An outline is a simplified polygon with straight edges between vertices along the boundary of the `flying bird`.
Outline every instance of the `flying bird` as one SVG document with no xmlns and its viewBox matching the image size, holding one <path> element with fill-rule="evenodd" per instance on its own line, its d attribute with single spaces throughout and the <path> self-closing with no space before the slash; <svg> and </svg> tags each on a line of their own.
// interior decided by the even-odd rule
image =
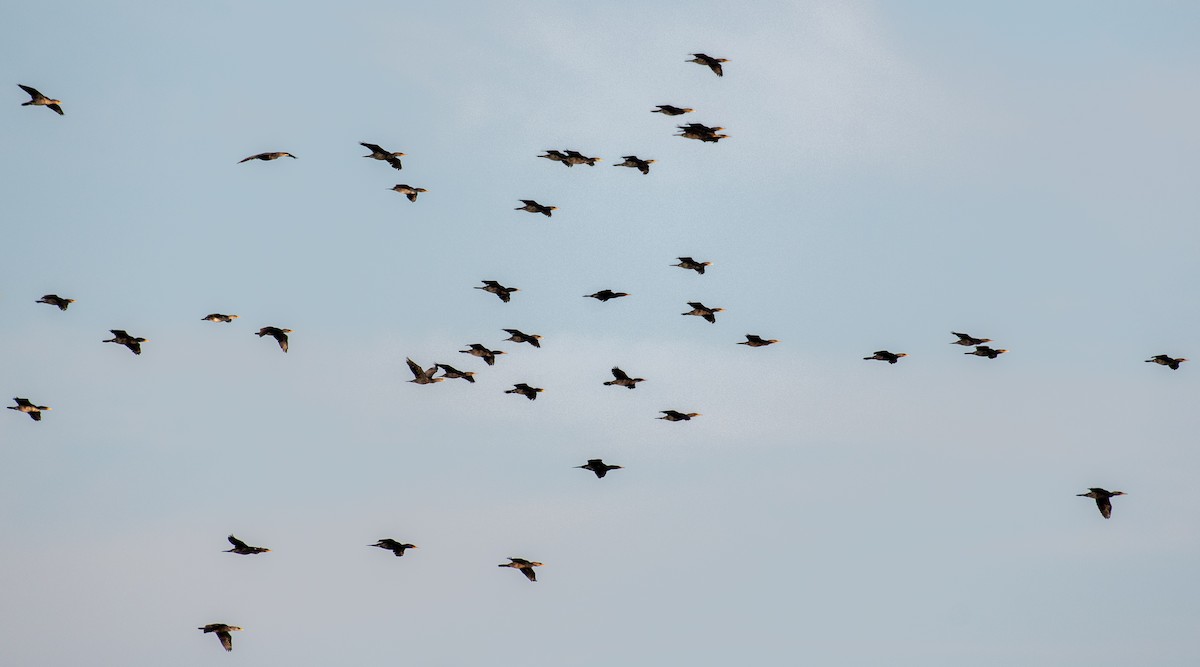
<svg viewBox="0 0 1200 667">
<path fill-rule="evenodd" d="M 227 538 L 234 548 L 223 551 L 227 553 L 233 553 L 241 555 L 253 555 L 272 551 L 266 548 L 250 546 L 248 545 L 231 534 Z"/>
<path fill-rule="evenodd" d="M 519 383 L 514 385 L 513 389 L 507 390 L 503 393 L 512 394 L 517 394 L 525 397 L 529 400 L 534 400 L 537 398 L 537 394 L 546 391 L 542 388 L 533 387 L 525 383 Z"/>
<path fill-rule="evenodd" d="M 673 106 L 668 104 L 669 105 L 657 105 L 657 108 L 651 112 L 654 113 L 662 113 L 667 116 L 674 116 L 686 114 L 695 111 L 691 108 L 682 108 Z"/>
<path fill-rule="evenodd" d="M 378 145 L 364 142 L 360 142 L 360 145 L 372 151 L 371 154 L 362 157 L 385 161 L 395 169 L 402 170 L 402 164 L 399 158 L 406 155 L 404 152 L 391 152 L 387 151 Z"/>
<path fill-rule="evenodd" d="M 965 353 L 963 354 L 984 357 L 991 359 L 994 359 L 1009 350 L 1003 349 L 994 349 L 985 345 L 977 345 L 974 351 Z"/>
<path fill-rule="evenodd" d="M 297 157 L 287 152 L 266 152 L 250 156 L 243 159 L 238 162 L 240 164 L 251 160 L 272 161 L 286 156 L 297 160 Z"/>
<path fill-rule="evenodd" d="M 748 340 L 737 343 L 751 347 L 761 347 L 773 344 L 780 341 L 776 339 L 764 339 L 757 335 L 751 334 L 746 334 L 745 336 Z"/>
<path fill-rule="evenodd" d="M 613 367 L 611 370 L 614 380 L 602 383 L 607 386 L 622 386 L 630 389 L 634 389 L 637 383 L 645 381 L 644 378 L 632 378 L 618 367 Z"/>
<path fill-rule="evenodd" d="M 416 545 L 402 543 L 390 538 L 379 539 L 375 544 L 366 546 L 377 547 L 388 550 L 393 552 L 396 557 L 402 557 L 406 549 L 417 548 Z"/>
<path fill-rule="evenodd" d="M 1183 358 L 1172 358 L 1164 354 L 1159 354 L 1145 361 L 1149 364 L 1151 362 L 1166 366 L 1174 370 L 1178 370 L 1180 363 L 1187 361 L 1189 359 Z"/>
<path fill-rule="evenodd" d="M 446 378 L 442 377 L 433 377 L 439 367 L 436 364 L 425 371 L 421 366 L 409 358 L 406 359 L 407 364 L 415 379 L 408 381 L 421 385 L 426 385 L 442 381 Z"/>
<path fill-rule="evenodd" d="M 1110 492 L 1101 488 L 1089 488 L 1089 492 L 1084 494 L 1076 494 L 1080 497 L 1088 497 L 1094 499 L 1101 514 L 1106 519 L 1111 518 L 1112 506 L 1110 499 L 1115 496 L 1128 495 L 1122 491 Z"/>
<path fill-rule="evenodd" d="M 54 111 L 61 116 L 65 114 L 60 106 L 62 102 L 56 99 L 51 99 L 47 97 L 34 88 L 19 83 L 18 86 L 31 96 L 30 101 L 24 103 L 20 106 L 45 106 Z"/>
<path fill-rule="evenodd" d="M 474 372 L 464 372 L 457 369 L 452 366 L 445 364 L 437 364 L 438 368 L 442 369 L 443 373 L 442 379 L 464 379 L 471 383 L 475 383 Z"/>
<path fill-rule="evenodd" d="M 699 262 L 690 257 L 678 257 L 681 263 L 670 265 L 672 266 L 694 271 L 701 275 L 705 275 L 706 266 L 710 266 L 714 263 L 710 261 Z"/>
<path fill-rule="evenodd" d="M 629 296 L 629 293 L 620 292 L 616 292 L 606 289 L 589 295 L 584 295 L 584 298 L 594 298 L 602 302 L 606 302 L 612 299 Z"/>
<path fill-rule="evenodd" d="M 724 77 L 721 63 L 729 62 L 729 59 L 715 58 L 702 53 L 694 53 L 692 59 L 684 62 L 689 62 L 707 66 L 716 74 L 720 77 Z"/>
<path fill-rule="evenodd" d="M 547 149 L 545 155 L 537 156 L 540 158 L 544 158 L 571 166 L 571 165 L 567 163 L 567 155 L 557 150 Z"/>
<path fill-rule="evenodd" d="M 636 156 L 623 156 L 624 162 L 613 165 L 617 167 L 625 167 L 636 168 L 644 175 L 648 175 L 650 169 L 649 165 L 657 161 L 652 159 L 648 160 L 641 159 Z"/>
<path fill-rule="evenodd" d="M 202 318 L 202 321 L 206 321 L 216 323 L 231 323 L 234 319 L 238 319 L 239 315 L 229 315 L 217 313 L 213 313 Z"/>
<path fill-rule="evenodd" d="M 564 152 L 565 158 L 561 161 L 569 167 L 579 164 L 586 164 L 590 166 L 595 166 L 596 162 L 603 160 L 599 157 L 591 157 L 585 156 L 579 152 L 574 150 L 568 150 Z"/>
<path fill-rule="evenodd" d="M 557 210 L 558 207 L 554 206 L 546 206 L 540 204 L 534 200 L 520 200 L 524 205 L 513 210 L 527 211 L 533 213 L 540 213 L 548 217 L 552 217 L 552 211 Z"/>
<path fill-rule="evenodd" d="M 951 343 L 954 344 L 964 346 L 978 346 L 992 341 L 992 339 L 980 338 L 976 338 L 964 333 L 954 332 L 951 333 L 960 339 Z"/>
<path fill-rule="evenodd" d="M 419 193 L 427 192 L 427 189 L 413 187 L 406 184 L 398 184 L 389 189 L 391 190 L 406 195 L 410 202 L 416 202 Z"/>
<path fill-rule="evenodd" d="M 543 337 L 536 334 L 530 335 L 515 329 L 504 329 L 502 330 L 510 334 L 510 337 L 504 340 L 520 344 L 521 343 L 528 343 L 537 348 L 541 347 L 539 340 Z"/>
<path fill-rule="evenodd" d="M 703 318 L 710 323 L 715 323 L 715 314 L 719 312 L 723 312 L 724 308 L 709 308 L 698 302 L 687 302 L 694 309 L 681 315 L 686 316 L 698 316 Z"/>
<path fill-rule="evenodd" d="M 288 329 L 283 329 L 272 326 L 267 326 L 261 328 L 256 334 L 258 337 L 269 336 L 273 337 L 278 343 L 280 348 L 284 353 L 288 353 L 289 343 L 288 334 L 294 330 Z"/>
<path fill-rule="evenodd" d="M 604 478 L 610 470 L 622 469 L 624 466 L 606 464 L 600 459 L 591 459 L 584 465 L 574 467 L 577 468 L 588 470 L 593 472 L 597 478 Z"/>
<path fill-rule="evenodd" d="M 495 356 L 506 353 L 500 350 L 489 350 L 481 344 L 469 344 L 469 349 L 460 351 L 460 353 L 465 353 L 482 358 L 490 367 L 495 364 Z"/>
<path fill-rule="evenodd" d="M 215 633 L 226 651 L 232 651 L 232 641 L 230 632 L 235 631 L 242 631 L 241 627 L 228 625 L 223 623 L 216 623 L 197 628 L 206 633 Z"/>
<path fill-rule="evenodd" d="M 863 358 L 866 360 L 876 360 L 885 361 L 891 364 L 896 364 L 899 358 L 908 356 L 908 353 L 892 353 L 886 350 L 875 351 L 873 356 Z"/>
<path fill-rule="evenodd" d="M 38 406 L 31 403 L 29 399 L 25 398 L 13 398 L 17 405 L 15 406 L 8 406 L 9 409 L 21 412 L 27 414 L 35 421 L 41 421 L 42 417 L 41 412 L 46 411 L 53 409 L 47 406 Z"/>
<path fill-rule="evenodd" d="M 56 306 L 62 311 L 66 311 L 70 304 L 75 302 L 75 300 L 60 297 L 54 294 L 47 294 L 35 302 Z"/>
<path fill-rule="evenodd" d="M 519 288 L 512 288 L 503 286 L 499 282 L 492 280 L 483 280 L 484 286 L 482 287 L 476 286 L 475 289 L 480 289 L 487 292 L 495 294 L 503 303 L 509 303 L 512 292 L 520 291 Z"/>
<path fill-rule="evenodd" d="M 520 558 L 509 557 L 510 563 L 504 564 L 500 564 L 499 567 L 510 567 L 520 570 L 530 582 L 537 582 L 536 574 L 533 568 L 539 566 L 544 566 L 539 562 L 535 562 Z"/>
<path fill-rule="evenodd" d="M 719 139 L 728 138 L 728 135 L 717 133 L 725 128 L 719 126 L 713 127 L 706 126 L 698 123 L 689 123 L 691 124 L 677 126 L 681 132 L 677 135 L 685 138 L 690 139 L 713 143 L 719 142 Z"/>
<path fill-rule="evenodd" d="M 141 343 L 150 341 L 149 339 L 130 336 L 125 330 L 110 330 L 114 338 L 102 341 L 114 343 L 125 346 L 136 355 L 141 355 Z"/>
<path fill-rule="evenodd" d="M 702 416 L 701 413 L 683 413 L 673 410 L 667 410 L 663 411 L 660 411 L 664 416 L 656 418 L 673 422 L 684 421 L 689 421 L 694 417 Z"/>
</svg>

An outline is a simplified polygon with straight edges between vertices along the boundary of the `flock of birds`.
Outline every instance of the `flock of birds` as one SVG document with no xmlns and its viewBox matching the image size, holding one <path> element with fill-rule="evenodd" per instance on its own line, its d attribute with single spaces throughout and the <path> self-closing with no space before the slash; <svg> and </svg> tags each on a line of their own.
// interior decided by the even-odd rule
<svg viewBox="0 0 1200 667">
<path fill-rule="evenodd" d="M 410 358 L 405 360 L 413 377 L 409 382 L 420 385 L 430 385 L 453 379 L 475 383 L 475 371 L 463 371 L 442 362 L 425 368 Z M 975 349 L 964 354 L 994 359 L 1009 351 L 988 346 L 992 340 L 958 332 L 951 333 L 959 339 L 950 343 Z M 689 123 L 678 127 L 680 137 L 715 144 L 729 135 L 719 134 L 723 127 Z M 571 167 L 578 165 L 595 166 L 603 158 L 587 156 L 577 151 L 548 149 L 541 157 Z M 396 170 L 402 170 L 405 153 L 389 151 L 377 144 L 360 142 L 371 153 L 363 157 L 385 162 Z M 1111 498 L 1126 494 L 1122 491 L 1108 491 L 1102 488 L 1091 488 L 1080 496 L 1094 499 L 1101 515 L 1109 520 L 1112 510 Z M 63 116 L 62 100 L 49 98 L 31 86 L 17 84 L 31 97 L 21 106 L 44 106 Z M 101 341 L 121 345 L 139 356 L 148 338 L 133 336 L 124 330 L 113 329 L 111 338 Z M 52 410 L 50 406 L 34 404 L 29 398 L 18 397 L 8 409 L 27 414 L 33 421 L 41 421 L 44 413 Z M 232 651 L 231 632 L 242 631 L 242 627 L 212 622 L 197 629 L 215 634 L 226 651 Z M 518 557 L 510 557 L 498 567 L 518 569 L 530 582 L 537 582 L 535 569 L 543 563 Z M 479 358 L 490 368 L 504 351 L 491 349 L 482 343 L 474 343 L 459 352 Z M 631 376 L 620 367 L 611 368 L 612 380 L 604 381 L 604 385 L 635 389 L 645 378 Z M 712 324 L 724 309 L 694 301 L 687 304 L 691 309 L 681 315 L 700 317 Z M 494 280 L 486 280 L 475 288 L 495 295 L 507 304 L 519 288 L 506 286 Z M 255 335 L 272 337 L 284 353 L 288 353 L 290 329 L 264 325 Z M 252 546 L 230 534 L 226 539 L 233 547 L 225 552 L 240 555 L 256 555 L 271 552 L 268 548 Z M 542 336 L 515 329 L 503 329 L 509 336 L 505 341 L 540 348 Z M 418 546 L 384 537 L 370 546 L 390 551 L 397 557 Z M 604 478 L 610 471 L 623 469 L 597 458 L 575 467 L 592 472 L 598 478 Z M 629 155 L 613 166 L 633 168 L 646 176 L 655 160 Z M 709 67 L 717 76 L 723 76 L 722 64 L 729 61 L 697 52 L 689 62 Z M 696 261 L 691 257 L 678 257 L 679 263 L 671 265 L 703 275 L 713 261 Z M 534 400 L 546 389 L 519 382 L 505 392 Z M 557 207 L 544 205 L 534 200 L 521 200 L 522 206 L 515 209 L 550 217 Z M 54 294 L 47 294 L 35 302 L 53 306 L 65 312 L 75 300 Z M 884 349 L 863 358 L 895 364 L 908 354 Z M 239 164 L 254 160 L 271 161 L 286 157 L 298 159 L 288 151 L 258 153 L 240 160 Z M 661 410 L 659 419 L 673 422 L 690 421 L 701 413 Z M 1177 370 L 1186 359 L 1159 354 L 1145 361 Z M 756 348 L 779 343 L 778 339 L 767 339 L 755 334 L 746 334 L 740 345 Z M 627 293 L 605 289 L 583 296 L 603 302 L 631 296 Z M 659 105 L 652 112 L 672 117 L 692 113 L 694 108 Z M 426 189 L 398 183 L 392 189 L 414 202 Z M 228 324 L 238 319 L 239 315 L 212 313 L 200 319 L 207 322 Z"/>
</svg>

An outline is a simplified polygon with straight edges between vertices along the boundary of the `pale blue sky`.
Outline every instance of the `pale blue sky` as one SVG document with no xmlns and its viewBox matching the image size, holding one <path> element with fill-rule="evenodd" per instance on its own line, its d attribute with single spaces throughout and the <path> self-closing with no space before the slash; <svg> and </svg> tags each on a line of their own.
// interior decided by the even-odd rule
<svg viewBox="0 0 1200 667">
<path fill-rule="evenodd" d="M 208 664 L 621 665 L 1181 666 L 1195 663 L 1198 552 L 1196 372 L 1142 363 L 1153 354 L 1200 357 L 1195 174 L 1200 8 L 1188 3 L 763 2 L 746 9 L 723 3 L 244 3 L 40 3 L 8 7 L 0 53 L 9 93 L 0 110 L 0 176 L 10 224 L 0 251 L 0 372 L 6 392 L 54 407 L 40 424 L 9 410 L 0 420 L 1 663 L 141 667 Z M 477 371 L 478 382 L 412 386 L 404 357 Z M 963 356 L 950 330 L 988 337 L 1011 352 L 994 361 Z M 724 126 L 731 138 L 713 146 L 671 136 L 678 121 Z M 547 148 L 574 148 L 605 162 L 571 169 L 535 157 Z M 407 153 L 401 173 L 362 157 L 361 140 Z M 1081 493 L 1091 486 L 1125 490 L 1108 522 Z M 114 327 L 151 339 L 140 358 L 101 342 Z M 194 628 L 214 621 L 240 625 L 232 655 Z M 511 555 L 542 561 L 537 585 L 496 566 Z M 66 116 L 27 106 L 19 82 L 62 100 Z M 251 333 L 266 324 L 294 329 L 289 355 Z M 221 553 L 230 532 L 274 552 L 250 558 Z M 648 380 L 634 391 L 602 386 L 613 364 Z M 491 368 L 459 351 L 475 341 L 509 352 Z M 726 308 L 715 325 L 680 315 L 692 300 Z M 723 79 L 685 60 L 700 51 L 730 59 Z M 401 559 L 365 546 L 386 536 L 420 545 Z M 595 456 L 626 467 L 601 480 L 574 467 Z M 474 287 L 489 278 L 521 289 L 508 305 Z M 503 342 L 505 327 L 544 335 L 542 350 Z M 649 176 L 610 166 L 629 153 L 657 160 Z M 704 276 L 669 267 L 681 254 L 716 262 Z M 552 219 L 513 210 L 524 198 L 560 207 Z M 502 392 L 517 381 L 547 388 L 534 403 Z M 47 292 L 78 299 L 66 314 L 33 302 Z M 883 347 L 912 355 L 894 366 L 860 359 Z M 261 151 L 292 151 L 299 159 L 235 164 Z M 762 350 L 735 345 L 748 332 L 783 340 Z M 654 420 L 666 408 L 704 414 L 687 424 Z M 387 189 L 398 182 L 429 189 L 415 204 Z M 604 287 L 633 294 L 608 304 L 581 297 Z M 679 120 L 648 112 L 665 103 L 697 109 Z M 240 314 L 230 326 L 199 321 L 210 311 Z"/>
</svg>

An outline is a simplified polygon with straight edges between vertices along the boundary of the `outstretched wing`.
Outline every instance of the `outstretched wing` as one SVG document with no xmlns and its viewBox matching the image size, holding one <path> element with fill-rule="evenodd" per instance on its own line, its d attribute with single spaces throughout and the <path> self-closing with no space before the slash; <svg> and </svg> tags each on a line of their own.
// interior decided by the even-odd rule
<svg viewBox="0 0 1200 667">
<path fill-rule="evenodd" d="M 232 651 L 232 640 L 230 632 L 224 630 L 216 631 L 216 634 L 226 651 Z"/>
<path fill-rule="evenodd" d="M 537 582 L 536 574 L 533 568 L 529 566 L 519 568 L 520 570 L 526 577 L 529 581 L 533 582 Z"/>
<path fill-rule="evenodd" d="M 226 539 L 236 548 L 246 548 L 248 545 L 231 534 Z"/>
</svg>

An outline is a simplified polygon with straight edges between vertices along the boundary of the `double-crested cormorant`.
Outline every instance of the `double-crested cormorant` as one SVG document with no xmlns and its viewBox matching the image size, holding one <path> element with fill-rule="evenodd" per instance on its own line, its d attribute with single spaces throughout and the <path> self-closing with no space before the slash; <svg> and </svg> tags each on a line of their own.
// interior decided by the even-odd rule
<svg viewBox="0 0 1200 667">
<path fill-rule="evenodd" d="M 589 295 L 584 295 L 584 298 L 594 298 L 602 302 L 617 298 L 629 296 L 629 293 L 620 292 L 616 292 L 606 289 Z"/>
<path fill-rule="evenodd" d="M 978 346 L 992 341 L 992 339 L 988 339 L 974 338 L 968 334 L 956 332 L 951 333 L 960 339 L 951 343 L 954 344 L 964 346 Z"/>
<path fill-rule="evenodd" d="M 704 275 L 707 266 L 710 266 L 714 263 L 710 261 L 699 262 L 690 257 L 677 257 L 681 262 L 670 266 L 696 271 L 699 274 Z"/>
<path fill-rule="evenodd" d="M 41 421 L 42 417 L 41 412 L 46 411 L 53 409 L 47 406 L 39 406 L 32 404 L 28 398 L 18 398 L 14 397 L 13 400 L 18 404 L 15 406 L 8 406 L 9 409 L 28 414 L 34 421 Z"/>
<path fill-rule="evenodd" d="M 540 204 L 534 200 L 520 200 L 524 205 L 513 210 L 527 211 L 533 213 L 540 213 L 548 217 L 552 217 L 552 211 L 557 210 L 558 207 L 554 206 L 546 206 Z"/>
<path fill-rule="evenodd" d="M 698 123 L 689 123 L 691 124 L 677 126 L 681 132 L 677 135 L 685 138 L 707 142 L 715 143 L 724 138 L 728 138 L 729 135 L 721 134 L 717 133 L 725 128 L 717 126 L 713 127 L 706 126 Z"/>
<path fill-rule="evenodd" d="M 648 160 L 641 159 L 636 156 L 623 156 L 623 162 L 613 166 L 636 168 L 644 175 L 648 175 L 650 169 L 649 165 L 657 161 L 652 159 Z"/>
<path fill-rule="evenodd" d="M 1009 350 L 1003 349 L 994 349 L 985 345 L 977 345 L 974 351 L 965 353 L 963 354 L 984 357 L 991 359 L 994 359 Z"/>
<path fill-rule="evenodd" d="M 724 312 L 724 308 L 709 308 L 698 302 L 687 302 L 694 310 L 681 314 L 687 316 L 698 316 L 703 318 L 710 323 L 715 323 L 715 313 Z"/>
<path fill-rule="evenodd" d="M 464 379 L 471 383 L 475 383 L 474 372 L 464 372 L 457 369 L 452 366 L 445 364 L 437 364 L 438 368 L 442 369 L 443 373 L 442 379 Z"/>
<path fill-rule="evenodd" d="M 1089 488 L 1089 492 L 1084 494 L 1078 494 L 1076 496 L 1093 498 L 1094 499 L 1101 514 L 1105 519 L 1111 518 L 1112 506 L 1110 499 L 1115 496 L 1128 495 L 1122 491 L 1110 492 L 1102 488 Z"/>
<path fill-rule="evenodd" d="M 297 160 L 297 157 L 287 152 L 266 152 L 247 157 L 239 161 L 238 164 L 253 160 L 269 161 L 278 159 L 286 156 Z"/>
<path fill-rule="evenodd" d="M 1159 354 L 1145 361 L 1148 363 L 1151 362 L 1166 366 L 1174 370 L 1178 370 L 1180 363 L 1187 361 L 1189 359 L 1183 358 L 1172 358 L 1164 354 Z"/>
<path fill-rule="evenodd" d="M 886 350 L 881 350 L 875 352 L 872 356 L 863 358 L 865 360 L 876 360 L 885 361 L 891 364 L 896 364 L 899 358 L 908 356 L 908 353 L 893 353 Z"/>
<path fill-rule="evenodd" d="M 683 413 L 673 410 L 667 410 L 663 411 L 660 411 L 664 416 L 656 418 L 673 422 L 682 421 L 688 421 L 695 417 L 702 416 L 701 413 Z"/>
<path fill-rule="evenodd" d="M 248 545 L 231 534 L 227 538 L 234 548 L 223 551 L 229 553 L 233 553 L 241 555 L 251 555 L 269 552 L 271 551 L 269 548 L 255 547 Z"/>
<path fill-rule="evenodd" d="M 288 329 L 283 329 L 272 326 L 267 326 L 261 328 L 256 334 L 258 337 L 269 336 L 273 337 L 278 343 L 280 348 L 284 353 L 288 353 L 289 341 L 287 334 L 294 330 Z"/>
<path fill-rule="evenodd" d="M 490 367 L 495 364 L 495 356 L 506 353 L 500 350 L 490 350 L 481 344 L 470 344 L 469 349 L 460 351 L 460 353 L 465 353 L 482 358 Z"/>
<path fill-rule="evenodd" d="M 75 303 L 75 300 L 60 297 L 54 294 L 46 294 L 35 303 L 42 303 L 58 307 L 62 311 L 66 311 L 71 303 Z"/>
<path fill-rule="evenodd" d="M 613 367 L 611 370 L 614 380 L 602 383 L 607 386 L 622 386 L 630 389 L 634 389 L 637 383 L 645 381 L 644 378 L 630 378 L 623 370 L 618 367 Z"/>
<path fill-rule="evenodd" d="M 202 321 L 207 321 L 217 323 L 231 323 L 234 319 L 238 319 L 239 315 L 229 315 L 217 313 L 213 313 L 202 318 Z"/>
<path fill-rule="evenodd" d="M 60 115 L 65 115 L 60 106 L 62 100 L 52 99 L 47 97 L 34 88 L 19 83 L 18 86 L 31 96 L 31 100 L 22 104 L 21 106 L 45 106 L 54 111 Z"/>
<path fill-rule="evenodd" d="M 416 545 L 402 543 L 390 538 L 379 539 L 375 544 L 366 546 L 377 547 L 391 551 L 398 557 L 403 557 L 405 549 L 416 548 Z"/>
<path fill-rule="evenodd" d="M 492 280 L 483 280 L 484 286 L 475 288 L 497 295 L 502 302 L 508 303 L 511 297 L 511 293 L 519 291 L 519 288 L 512 288 L 503 286 L 499 282 Z"/>
<path fill-rule="evenodd" d="M 540 158 L 545 158 L 554 161 L 561 162 L 570 166 L 572 166 L 566 162 L 568 156 L 560 151 L 552 149 L 546 149 L 546 154 L 538 156 Z"/>
<path fill-rule="evenodd" d="M 691 108 L 683 108 L 672 106 L 674 105 L 657 105 L 657 109 L 651 111 L 654 113 L 662 113 L 668 116 L 676 116 L 692 112 L 695 110 Z"/>
<path fill-rule="evenodd" d="M 433 377 L 439 367 L 435 365 L 426 370 L 409 358 L 406 359 L 407 364 L 414 376 L 414 379 L 408 381 L 421 385 L 425 385 L 443 381 L 444 377 Z"/>
<path fill-rule="evenodd" d="M 512 394 L 517 394 L 525 397 L 529 400 L 534 400 L 537 398 L 537 394 L 543 392 L 544 388 L 533 387 L 525 383 L 519 383 L 514 385 L 513 389 L 507 390 L 503 393 Z"/>
<path fill-rule="evenodd" d="M 599 157 L 591 157 L 585 156 L 579 152 L 574 150 L 568 150 L 564 152 L 565 158 L 562 162 L 569 167 L 579 164 L 586 164 L 590 166 L 595 166 L 595 163 L 603 159 Z"/>
<path fill-rule="evenodd" d="M 391 152 L 387 151 L 378 145 L 364 142 L 360 142 L 360 145 L 372 151 L 372 154 L 362 157 L 385 161 L 395 169 L 402 170 L 402 163 L 399 158 L 406 155 L 404 152 Z"/>
<path fill-rule="evenodd" d="M 150 341 L 149 339 L 130 336 L 125 330 L 110 330 L 114 338 L 101 341 L 114 343 L 126 346 L 131 351 L 136 355 L 141 355 L 141 343 Z"/>
<path fill-rule="evenodd" d="M 510 337 L 504 340 L 516 343 L 528 343 L 537 348 L 540 348 L 540 344 L 539 340 L 543 337 L 541 335 L 533 334 L 534 335 L 527 334 L 515 329 L 504 329 L 502 330 L 510 334 Z"/>
<path fill-rule="evenodd" d="M 197 628 L 206 633 L 215 633 L 226 651 L 232 651 L 232 641 L 230 632 L 235 631 L 241 631 L 243 628 L 236 626 L 232 626 L 222 623 L 216 623 Z"/>
<path fill-rule="evenodd" d="M 576 466 L 576 468 L 588 470 L 593 472 L 597 478 L 604 478 L 610 470 L 622 469 L 624 466 L 606 464 L 600 459 L 589 459 L 586 465 Z"/>
<path fill-rule="evenodd" d="M 416 202 L 419 193 L 427 192 L 427 189 L 413 187 L 406 184 L 398 184 L 389 189 L 391 190 L 406 195 L 410 202 Z"/>
<path fill-rule="evenodd" d="M 773 344 L 780 341 L 776 339 L 764 339 L 757 335 L 751 334 L 746 334 L 745 336 L 748 340 L 737 343 L 753 347 L 761 347 Z"/>
<path fill-rule="evenodd" d="M 499 567 L 508 567 L 518 569 L 532 582 L 536 582 L 537 580 L 535 571 L 532 568 L 544 565 L 539 562 L 535 562 L 520 558 L 509 557 L 510 563 L 504 564 L 500 564 Z"/>
<path fill-rule="evenodd" d="M 703 65 L 709 67 L 713 72 L 719 76 L 723 76 L 723 72 L 721 63 L 729 62 L 729 59 L 715 58 L 702 53 L 694 53 L 692 60 L 684 61 Z"/>
</svg>

